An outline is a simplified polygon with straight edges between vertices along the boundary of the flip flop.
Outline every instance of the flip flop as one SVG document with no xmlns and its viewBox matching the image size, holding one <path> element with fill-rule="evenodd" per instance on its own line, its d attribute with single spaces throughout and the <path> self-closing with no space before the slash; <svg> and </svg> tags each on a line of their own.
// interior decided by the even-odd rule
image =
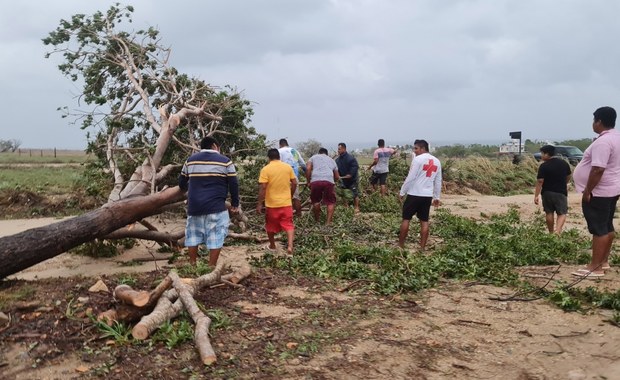
<svg viewBox="0 0 620 380">
<path fill-rule="evenodd" d="M 587 270 L 581 270 L 581 269 L 574 272 L 572 272 L 571 275 L 579 277 L 594 278 L 604 277 L 604 273 L 601 273 L 591 272 Z"/>
<path fill-rule="evenodd" d="M 579 271 L 584 271 L 589 272 L 590 270 L 585 266 L 578 269 L 576 270 Z M 601 269 L 604 270 L 610 270 L 611 268 L 611 266 L 607 265 L 603 266 L 601 266 Z"/>
</svg>

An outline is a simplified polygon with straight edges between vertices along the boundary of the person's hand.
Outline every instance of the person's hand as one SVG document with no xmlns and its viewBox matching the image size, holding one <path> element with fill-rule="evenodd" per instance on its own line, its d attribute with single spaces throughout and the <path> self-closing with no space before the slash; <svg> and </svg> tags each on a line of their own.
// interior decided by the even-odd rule
<svg viewBox="0 0 620 380">
<path fill-rule="evenodd" d="M 402 205 L 403 200 L 403 196 L 399 194 L 398 197 L 399 203 L 401 203 Z"/>
<path fill-rule="evenodd" d="M 236 214 L 239 213 L 240 209 L 241 208 L 237 207 L 232 206 L 230 207 L 230 211 L 232 214 Z"/>
<path fill-rule="evenodd" d="M 440 200 L 438 199 L 434 199 L 432 202 L 433 207 L 439 207 L 441 204 Z"/>
<path fill-rule="evenodd" d="M 534 200 L 534 204 L 538 205 L 539 203 L 539 196 L 535 196 Z"/>
<path fill-rule="evenodd" d="M 590 202 L 592 197 L 592 193 L 590 192 L 584 192 L 582 196 L 582 201 L 586 203 L 588 203 Z"/>
<path fill-rule="evenodd" d="M 261 214 L 262 212 L 262 206 L 261 204 L 257 204 L 256 209 L 257 214 Z"/>
</svg>

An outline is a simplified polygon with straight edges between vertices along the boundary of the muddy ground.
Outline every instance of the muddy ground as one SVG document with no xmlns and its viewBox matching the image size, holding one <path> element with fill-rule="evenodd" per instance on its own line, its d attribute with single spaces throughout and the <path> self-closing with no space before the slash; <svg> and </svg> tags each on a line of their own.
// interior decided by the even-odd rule
<svg viewBox="0 0 620 380">
<path fill-rule="evenodd" d="M 154 248 L 144 243 L 116 258 L 97 261 L 65 254 L 31 268 L 0 283 L 0 299 L 9 300 L 2 311 L 9 317 L 9 322 L 0 322 L 0 379 L 71 379 L 75 378 L 146 379 L 220 378 L 327 379 L 497 379 L 620 379 L 620 329 L 607 322 L 611 315 L 596 311 L 569 314 L 542 300 L 522 302 L 496 300 L 512 295 L 515 290 L 476 283 L 444 282 L 440 287 L 422 293 L 380 297 L 363 293 L 355 283 L 328 282 L 312 278 L 293 277 L 277 270 L 258 269 L 239 287 L 221 286 L 201 291 L 196 298 L 209 310 L 218 310 L 218 324 L 211 327 L 211 339 L 219 360 L 213 367 L 203 367 L 191 339 L 171 349 L 157 339 L 125 343 L 105 337 L 87 316 L 114 306 L 110 292 L 92 293 L 87 290 L 100 278 L 111 289 L 129 277 L 136 281 L 135 288 L 150 289 L 173 267 L 184 263 L 169 264 L 164 260 L 126 267 L 120 264 L 134 258 L 155 255 Z M 517 206 L 525 216 L 537 212 L 532 196 L 497 197 L 449 195 L 444 198 L 444 206 L 461 215 L 476 217 Z M 554 278 L 568 281 L 573 267 L 522 268 L 522 275 L 540 286 L 557 270 Z M 222 257 L 234 264 L 263 252 L 255 245 L 225 247 Z M 602 279 L 585 281 L 577 285 L 611 289 L 620 288 L 620 273 L 615 267 Z M 50 220 L 0 221 L 0 234 L 7 235 Z M 567 227 L 584 228 L 576 197 L 572 197 Z"/>
</svg>

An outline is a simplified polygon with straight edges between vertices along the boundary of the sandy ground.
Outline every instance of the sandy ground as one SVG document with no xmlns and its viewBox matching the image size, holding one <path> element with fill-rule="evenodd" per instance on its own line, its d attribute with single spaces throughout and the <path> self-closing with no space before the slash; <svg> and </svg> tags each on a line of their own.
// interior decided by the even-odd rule
<svg viewBox="0 0 620 380">
<path fill-rule="evenodd" d="M 377 318 L 359 322 L 366 332 L 348 342 L 324 348 L 307 361 L 287 361 L 287 378 L 304 378 L 293 373 L 318 372 L 326 379 L 406 379 L 410 378 L 433 379 L 620 379 L 620 329 L 605 322 L 610 313 L 566 313 L 542 300 L 530 302 L 500 302 L 490 298 L 510 295 L 513 290 L 480 284 L 449 283 L 415 296 L 416 309 L 391 308 Z M 47 277 L 82 275 L 95 277 L 100 274 L 153 270 L 166 266 L 166 261 L 157 261 L 129 267 L 120 265 L 125 261 L 157 254 L 148 243 L 142 243 L 118 257 L 101 261 L 64 254 L 16 274 L 16 278 L 33 279 Z M 542 212 L 541 207 L 534 205 L 532 194 L 505 197 L 473 195 L 445 195 L 442 205 L 458 215 L 479 218 L 516 207 L 525 218 Z M 260 303 L 249 298 L 237 306 L 257 309 L 256 318 L 275 318 L 283 321 L 297 318 L 309 310 L 286 307 L 286 300 L 292 297 L 315 303 L 328 296 L 291 284 L 283 284 L 270 303 Z M 50 219 L 0 221 L 0 235 L 7 235 L 55 221 Z M 578 196 L 571 194 L 567 228 L 585 229 L 585 223 L 581 215 Z M 257 250 L 244 247 L 225 247 L 223 257 L 241 259 L 258 254 Z M 588 284 L 617 289 L 620 283 L 617 269 L 612 269 L 603 281 L 592 281 Z M 81 363 L 75 361 L 59 363 L 56 370 L 48 367 L 51 379 L 62 373 L 68 379 L 66 366 L 75 367 Z M 572 268 L 561 268 L 556 278 L 570 280 Z M 349 303 L 352 298 L 340 295 L 332 297 L 330 302 Z M 531 273 L 548 274 L 556 269 L 550 268 L 530 268 Z M 184 228 L 181 222 L 176 228 Z"/>
<path fill-rule="evenodd" d="M 134 273 L 166 268 L 166 259 L 169 254 L 161 254 L 156 252 L 156 246 L 151 242 L 141 241 L 136 246 L 125 251 L 122 255 L 112 258 L 95 260 L 85 257 L 69 254 L 62 254 L 16 274 L 10 278 L 31 279 L 50 277 L 65 277 L 78 275 L 93 276 L 100 274 L 112 274 L 122 272 Z M 441 207 L 449 208 L 454 214 L 475 218 L 482 218 L 486 215 L 505 212 L 516 207 L 524 218 L 530 217 L 536 213 L 542 213 L 542 207 L 533 204 L 533 195 L 517 195 L 508 197 L 472 195 L 455 195 L 447 194 L 443 198 Z M 60 221 L 55 218 L 42 218 L 38 219 L 0 220 L 0 236 L 5 236 Z M 581 214 L 579 197 L 571 193 L 569 198 L 570 208 L 565 228 L 578 228 L 585 231 L 585 222 Z M 184 229 L 184 220 L 172 221 L 163 221 L 159 220 L 154 223 L 166 223 L 169 230 L 171 226 L 173 231 Z M 231 252 L 237 252 L 236 248 L 224 247 L 222 253 L 223 257 L 238 257 L 238 255 L 230 255 Z M 127 266 L 126 263 L 133 260 L 142 260 L 151 258 L 155 260 L 138 265 Z"/>
</svg>

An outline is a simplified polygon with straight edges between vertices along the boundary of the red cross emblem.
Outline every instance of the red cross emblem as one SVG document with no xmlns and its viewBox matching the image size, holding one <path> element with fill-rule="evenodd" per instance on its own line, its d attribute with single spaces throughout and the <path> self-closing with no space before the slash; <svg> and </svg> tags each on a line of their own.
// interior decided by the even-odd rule
<svg viewBox="0 0 620 380">
<path fill-rule="evenodd" d="M 426 176 L 431 178 L 432 174 L 438 170 L 438 167 L 435 165 L 433 160 L 431 159 L 430 158 L 427 165 L 426 163 L 423 167 L 423 170 L 426 171 Z"/>
</svg>

